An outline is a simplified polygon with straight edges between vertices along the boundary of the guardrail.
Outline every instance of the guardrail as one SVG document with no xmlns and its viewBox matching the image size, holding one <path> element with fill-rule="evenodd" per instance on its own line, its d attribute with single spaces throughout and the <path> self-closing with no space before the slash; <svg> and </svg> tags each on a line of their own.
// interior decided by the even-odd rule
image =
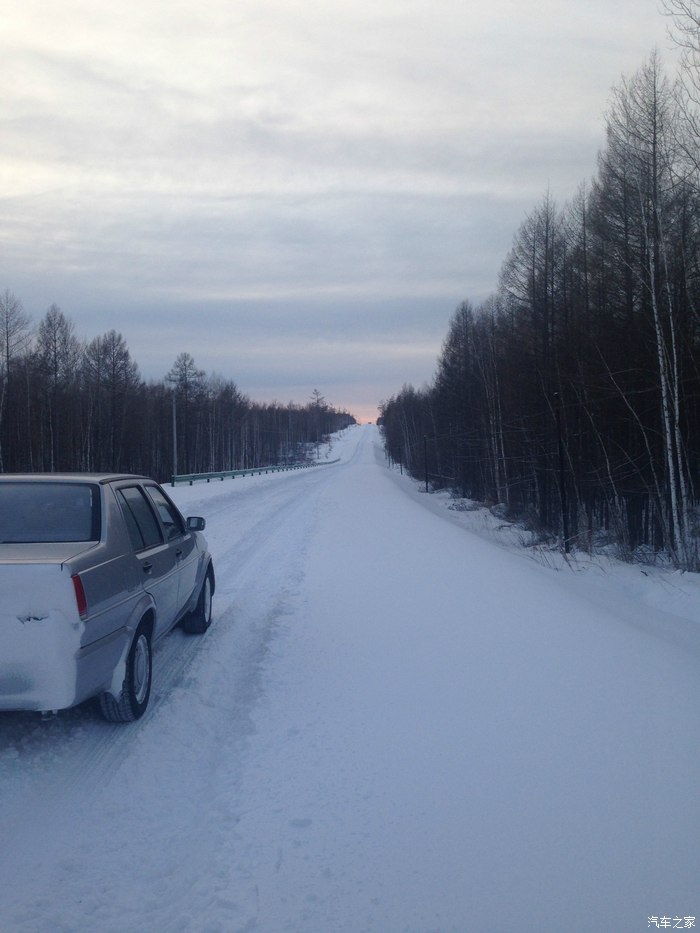
<svg viewBox="0 0 700 933">
<path fill-rule="evenodd" d="M 170 484 L 173 488 L 179 482 L 187 482 L 191 486 L 195 482 L 204 481 L 208 483 L 213 479 L 218 479 L 222 481 L 226 478 L 233 478 L 251 475 L 260 475 L 269 473 L 282 472 L 309 468 L 324 465 L 330 465 L 340 462 L 340 458 L 330 461 L 320 461 L 303 464 L 266 466 L 243 470 L 224 471 L 205 473 L 172 475 Z"/>
</svg>

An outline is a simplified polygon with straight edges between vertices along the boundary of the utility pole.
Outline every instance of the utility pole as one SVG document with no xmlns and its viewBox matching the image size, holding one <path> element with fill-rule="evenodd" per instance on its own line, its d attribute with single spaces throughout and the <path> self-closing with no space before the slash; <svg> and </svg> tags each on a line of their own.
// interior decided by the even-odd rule
<svg viewBox="0 0 700 933">
<path fill-rule="evenodd" d="M 554 406 L 557 432 L 558 450 L 559 472 L 559 484 L 562 520 L 562 525 L 565 553 L 569 554 L 570 550 L 568 514 L 568 506 L 566 490 L 565 462 L 563 436 L 561 420 L 561 397 L 559 393 L 555 391 L 554 396 Z"/>
<path fill-rule="evenodd" d="M 166 378 L 172 385 L 172 434 L 173 456 L 173 478 L 178 474 L 177 461 L 177 427 L 176 404 L 176 390 L 177 380 L 172 378 Z"/>
<path fill-rule="evenodd" d="M 424 434 L 424 460 L 425 482 L 425 492 L 428 493 L 429 491 L 428 467 L 427 444 L 428 436 Z"/>
<path fill-rule="evenodd" d="M 176 404 L 176 392 L 173 388 L 172 399 L 172 423 L 173 445 L 173 476 L 177 475 L 177 427 Z"/>
</svg>

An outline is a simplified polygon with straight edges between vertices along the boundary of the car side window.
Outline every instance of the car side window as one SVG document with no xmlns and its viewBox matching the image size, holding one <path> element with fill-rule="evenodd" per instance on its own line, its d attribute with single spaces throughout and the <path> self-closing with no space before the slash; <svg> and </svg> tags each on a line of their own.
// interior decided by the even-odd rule
<svg viewBox="0 0 700 933">
<path fill-rule="evenodd" d="M 137 550 L 156 546 L 162 543 L 163 539 L 158 523 L 152 509 L 140 488 L 136 486 L 122 488 L 116 491 L 117 497 L 122 505 L 122 509 L 133 546 Z"/>
<path fill-rule="evenodd" d="M 147 492 L 155 506 L 161 521 L 165 529 L 167 539 L 170 540 L 185 533 L 185 529 L 181 517 L 171 504 L 157 486 L 146 485 Z"/>
</svg>

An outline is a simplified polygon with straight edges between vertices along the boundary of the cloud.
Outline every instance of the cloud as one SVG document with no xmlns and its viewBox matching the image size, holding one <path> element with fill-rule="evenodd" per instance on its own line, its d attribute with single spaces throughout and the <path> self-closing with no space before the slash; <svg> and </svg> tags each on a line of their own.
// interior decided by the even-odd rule
<svg viewBox="0 0 700 933">
<path fill-rule="evenodd" d="M 65 0 L 60 4 L 26 0 L 4 9 L 0 56 L 2 150 L 0 154 L 0 285 L 14 290 L 37 317 L 56 300 L 87 337 L 113 327 L 123 331 L 143 372 L 158 374 L 183 348 L 194 354 L 199 365 L 235 377 L 245 391 L 290 390 L 323 375 L 359 392 L 354 373 L 385 398 L 406 382 L 429 379 L 450 313 L 462 299 L 483 300 L 496 285 L 498 270 L 522 218 L 548 188 L 561 203 L 594 171 L 609 88 L 622 72 L 636 69 L 654 44 L 664 45 L 666 24 L 651 0 L 539 0 L 535 5 L 513 0 L 354 0 L 207 0 L 124 0 L 117 5 Z"/>
</svg>

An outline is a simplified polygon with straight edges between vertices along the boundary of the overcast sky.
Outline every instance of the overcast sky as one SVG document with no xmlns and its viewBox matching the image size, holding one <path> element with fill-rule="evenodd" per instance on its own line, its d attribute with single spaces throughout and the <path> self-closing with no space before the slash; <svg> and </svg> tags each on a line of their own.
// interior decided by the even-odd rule
<svg viewBox="0 0 700 933">
<path fill-rule="evenodd" d="M 464 298 L 479 303 L 495 289 L 499 269 L 521 221 L 549 189 L 561 205 L 593 174 L 604 137 L 604 115 L 611 87 L 640 67 L 655 46 L 673 73 L 673 57 L 656 0 L 263 0 L 0 0 L 0 289 L 14 291 L 37 323 L 53 301 L 74 321 L 79 336 L 89 339 L 113 328 L 122 333 L 145 378 L 161 379 L 182 350 L 191 353 L 199 367 L 233 379 L 252 399 L 307 402 L 314 388 L 363 419 L 376 417 L 376 404 L 408 383 L 429 382 L 452 312 Z"/>
</svg>

